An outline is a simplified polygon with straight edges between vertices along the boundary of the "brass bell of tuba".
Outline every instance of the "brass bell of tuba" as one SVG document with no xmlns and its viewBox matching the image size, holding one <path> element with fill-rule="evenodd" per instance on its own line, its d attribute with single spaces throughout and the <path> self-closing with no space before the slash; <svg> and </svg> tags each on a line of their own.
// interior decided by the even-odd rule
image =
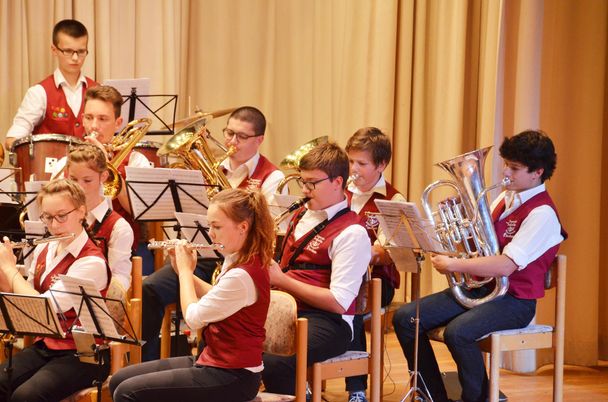
<svg viewBox="0 0 608 402">
<path fill-rule="evenodd" d="M 298 170 L 301 159 L 305 155 L 311 150 L 317 146 L 328 142 L 328 136 L 320 136 L 309 141 L 300 146 L 290 154 L 286 155 L 280 163 L 280 167 L 283 169 Z M 295 172 L 285 176 L 278 185 L 276 192 L 280 194 L 282 193 L 284 188 L 291 180 L 295 180 L 299 177 L 299 173 Z"/>
<path fill-rule="evenodd" d="M 142 118 L 131 121 L 123 128 L 119 134 L 115 135 L 110 143 L 106 145 L 106 149 L 110 152 L 114 153 L 114 155 L 107 165 L 109 175 L 108 179 L 104 182 L 104 195 L 113 198 L 117 197 L 122 189 L 122 181 L 119 173 L 117 169 L 129 153 L 146 134 L 152 122 L 150 118 Z"/>
<path fill-rule="evenodd" d="M 424 191 L 422 197 L 422 205 L 428 218 L 434 225 L 437 238 L 447 250 L 462 255 L 466 258 L 473 258 L 482 256 L 499 255 L 500 250 L 486 194 L 491 189 L 508 184 L 508 179 L 488 188 L 484 188 L 483 167 L 491 146 L 463 154 L 456 157 L 436 164 L 451 174 L 454 180 L 439 180 L 430 184 Z M 447 274 L 449 285 L 454 296 L 459 303 L 467 308 L 471 308 L 501 296 L 505 294 L 508 288 L 508 277 L 504 276 L 485 278 L 478 280 L 467 274 Z M 430 192 L 442 186 L 448 186 L 453 188 L 459 196 L 440 202 L 435 212 L 429 201 Z M 468 289 L 477 288 L 493 280 L 497 281 L 494 290 L 485 297 L 478 299 L 469 298 L 463 292 L 463 287 Z"/>
</svg>

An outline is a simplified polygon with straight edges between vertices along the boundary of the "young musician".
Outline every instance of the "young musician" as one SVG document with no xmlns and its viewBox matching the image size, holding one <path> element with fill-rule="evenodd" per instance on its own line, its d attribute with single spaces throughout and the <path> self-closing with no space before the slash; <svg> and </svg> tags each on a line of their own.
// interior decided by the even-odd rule
<svg viewBox="0 0 608 402">
<path fill-rule="evenodd" d="M 376 127 L 366 127 L 358 130 L 349 138 L 346 147 L 350 168 L 350 182 L 347 187 L 346 193 L 353 211 L 357 213 L 362 224 L 366 229 L 371 242 L 371 255 L 372 277 L 381 279 L 382 283 L 381 306 L 386 306 L 392 301 L 395 291 L 399 286 L 400 277 L 393 262 L 388 254 L 378 241 L 377 236 L 384 237 L 380 231 L 378 218 L 367 213 L 378 213 L 374 200 L 379 199 L 405 201 L 404 197 L 385 179 L 383 172 L 391 158 L 391 143 L 387 136 Z M 366 402 L 365 391 L 367 387 L 367 375 L 346 378 L 346 388 L 349 393 L 349 402 Z M 350 350 L 366 351 L 366 336 L 361 315 L 356 315 L 353 322 L 354 330 L 354 335 Z"/>
<path fill-rule="evenodd" d="M 458 303 L 449 289 L 425 297 L 420 300 L 420 323 L 418 368 L 433 400 L 441 402 L 448 400 L 436 359 L 426 332 L 440 326 L 446 326 L 444 335 L 446 343 L 457 365 L 462 392 L 461 399 L 466 402 L 486 401 L 488 394 L 488 382 L 482 354 L 475 340 L 491 332 L 525 327 L 535 315 L 536 300 L 544 295 L 544 276 L 554 259 L 560 244 L 567 236 L 560 222 L 555 206 L 546 190 L 544 182 L 552 176 L 556 165 L 556 156 L 552 140 L 541 131 L 529 130 L 505 139 L 500 148 L 500 154 L 504 161 L 503 175 L 511 181 L 491 206 L 494 225 L 501 251 L 501 255 L 464 259 L 457 259 L 435 254 L 431 258 L 434 267 L 442 274 L 458 272 L 485 277 L 509 276 L 509 289 L 505 295 L 467 310 Z M 415 304 L 411 303 L 404 306 L 395 313 L 393 321 L 395 331 L 410 367 L 414 365 Z M 474 298 L 484 297 L 492 291 L 492 286 L 463 291 L 467 297 Z"/>
<path fill-rule="evenodd" d="M 51 52 L 57 60 L 57 68 L 54 73 L 39 83 L 29 88 L 14 119 L 13 124 L 7 133 L 5 144 L 8 150 L 16 139 L 24 137 L 30 134 L 51 133 L 70 135 L 82 138 L 84 134 L 82 118 L 83 109 L 82 102 L 86 89 L 98 85 L 95 81 L 83 75 L 81 70 L 88 53 L 88 33 L 86 27 L 77 20 L 67 19 L 57 23 L 53 30 Z"/>
<path fill-rule="evenodd" d="M 98 242 L 106 257 L 114 279 L 118 282 L 122 291 L 126 292 L 129 288 L 131 283 L 131 246 L 133 242 L 133 232 L 127 221 L 116 212 L 111 209 L 103 194 L 103 184 L 107 179 L 108 175 L 106 157 L 99 147 L 91 145 L 77 146 L 69 152 L 67 166 L 67 174 L 69 178 L 80 185 L 84 191 L 86 199 L 86 205 L 88 213 L 86 220 L 92 235 Z"/>
<path fill-rule="evenodd" d="M 258 151 L 264 139 L 266 124 L 266 120 L 262 112 L 251 106 L 244 106 L 236 109 L 229 116 L 226 128 L 223 130 L 226 146 L 235 148 L 236 152 L 223 161 L 221 166 L 225 169 L 227 179 L 233 188 L 246 188 L 260 191 L 270 203 L 280 181 L 284 178 L 284 174 Z M 160 358 L 160 348 L 159 335 L 165 307 L 177 301 L 177 277 L 169 265 L 166 265 L 143 280 L 143 305 L 145 305 L 142 318 L 142 337 L 146 342 L 142 349 L 142 360 L 146 361 Z M 195 275 L 209 283 L 218 260 L 199 258 Z"/>
<path fill-rule="evenodd" d="M 342 354 L 348 349 L 352 340 L 352 323 L 355 310 L 355 301 L 371 255 L 369 238 L 356 213 L 351 211 L 344 192 L 348 175 L 348 155 L 333 142 L 316 146 L 302 158 L 300 164 L 301 176 L 298 180 L 304 196 L 310 198 L 305 207 L 297 210 L 288 228 L 282 248 L 280 263 L 271 265 L 270 274 L 271 284 L 293 295 L 298 300 L 298 315 L 308 319 L 308 365 Z M 287 357 L 265 354 L 263 378 L 267 391 L 285 394 L 295 394 L 295 356 Z"/>
<path fill-rule="evenodd" d="M 33 262 L 29 268 L 27 281 L 20 275 L 15 266 L 15 258 L 9 242 L 0 245 L 0 287 L 2 291 L 22 294 L 41 295 L 52 298 L 52 302 L 64 316 L 60 320 L 65 332 L 77 317 L 69 294 L 58 292 L 65 289 L 58 275 L 65 275 L 94 281 L 98 290 L 105 294 L 111 275 L 101 250 L 92 242 L 84 228 L 87 210 L 84 191 L 75 183 L 65 178 L 48 183 L 39 193 L 37 199 L 41 212 L 41 219 L 53 236 L 64 236 L 72 234 L 76 237 L 39 244 L 33 252 Z M 100 376 L 105 379 L 109 373 L 109 353 L 104 350 L 102 372 L 96 364 L 81 363 L 75 354 L 76 348 L 73 338 L 69 333 L 65 339 L 47 338 L 38 338 L 33 345 L 13 356 L 11 384 L 6 371 L 7 364 L 0 365 L 0 400 L 26 401 L 61 400 L 79 390 L 90 386 Z"/>
<path fill-rule="evenodd" d="M 262 368 L 262 350 L 265 333 L 264 327 L 270 299 L 270 288 L 268 266 L 272 258 L 272 246 L 274 238 L 273 223 L 264 197 L 258 192 L 251 192 L 241 189 L 230 189 L 218 193 L 211 201 L 208 213 L 211 238 L 215 244 L 223 246 L 221 250 L 225 258 L 217 283 L 213 287 L 193 275 L 196 262 L 196 251 L 181 245 L 176 248 L 172 264 L 179 277 L 180 301 L 187 325 L 194 330 L 202 327 L 205 346 L 199 357 L 185 356 L 147 362 L 125 368 L 111 377 L 110 388 L 115 402 L 130 401 L 243 401 L 252 400 L 258 392 Z"/>
</svg>

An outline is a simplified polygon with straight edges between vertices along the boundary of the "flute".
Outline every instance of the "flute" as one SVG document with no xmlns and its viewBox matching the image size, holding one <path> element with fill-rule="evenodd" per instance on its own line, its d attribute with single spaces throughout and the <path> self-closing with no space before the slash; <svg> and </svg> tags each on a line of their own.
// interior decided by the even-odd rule
<svg viewBox="0 0 608 402">
<path fill-rule="evenodd" d="M 51 236 L 43 238 L 37 239 L 25 239 L 21 241 L 17 242 L 10 242 L 12 249 L 19 249 L 27 247 L 32 247 L 53 241 L 71 239 L 75 237 L 75 234 L 71 233 L 70 234 L 61 236 Z"/>
<path fill-rule="evenodd" d="M 162 249 L 170 249 L 174 248 L 178 245 L 182 244 L 182 240 L 176 239 L 167 240 L 163 241 L 158 241 L 151 239 L 147 247 L 149 250 Z M 186 242 L 184 245 L 189 249 L 202 250 L 221 250 L 225 247 L 220 244 L 214 243 L 210 245 L 197 243 Z"/>
</svg>

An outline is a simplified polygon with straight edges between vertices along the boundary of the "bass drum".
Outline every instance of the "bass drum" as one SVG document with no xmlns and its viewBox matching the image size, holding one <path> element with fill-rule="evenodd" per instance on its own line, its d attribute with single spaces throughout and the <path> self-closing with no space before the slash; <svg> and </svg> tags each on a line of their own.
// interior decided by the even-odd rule
<svg viewBox="0 0 608 402">
<path fill-rule="evenodd" d="M 30 180 L 45 181 L 50 179 L 53 172 L 55 163 L 60 159 L 67 156 L 72 147 L 86 143 L 76 137 L 60 134 L 37 134 L 28 136 L 16 140 L 12 145 L 11 152 L 13 153 L 11 162 L 13 166 L 21 168 L 21 175 L 17 174 L 16 180 L 19 191 L 25 191 L 24 182 Z"/>
<path fill-rule="evenodd" d="M 133 149 L 143 154 L 150 162 L 153 167 L 163 167 L 163 168 L 168 166 L 167 157 L 165 156 L 158 156 L 157 152 L 163 144 L 159 142 L 151 141 L 139 141 Z"/>
</svg>

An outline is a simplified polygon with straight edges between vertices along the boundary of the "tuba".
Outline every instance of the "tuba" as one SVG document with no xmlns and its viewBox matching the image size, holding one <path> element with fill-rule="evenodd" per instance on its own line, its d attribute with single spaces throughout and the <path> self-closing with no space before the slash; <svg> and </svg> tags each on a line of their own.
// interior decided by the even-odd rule
<svg viewBox="0 0 608 402">
<path fill-rule="evenodd" d="M 184 168 L 194 170 L 200 170 L 208 185 L 207 189 L 208 197 L 211 198 L 220 191 L 227 188 L 232 188 L 220 165 L 224 160 L 236 152 L 234 147 L 227 148 L 212 136 L 206 126 L 207 121 L 211 119 L 231 112 L 236 109 L 227 109 L 216 112 L 210 113 L 197 112 L 197 118 L 192 120 L 188 125 L 175 134 L 157 151 L 157 155 L 161 156 L 170 155 L 179 157 L 183 161 L 172 165 L 173 168 Z M 209 140 L 225 153 L 221 158 L 216 159 L 207 141 Z"/>
<path fill-rule="evenodd" d="M 285 157 L 280 163 L 280 167 L 283 169 L 287 169 L 298 170 L 300 161 L 302 157 L 315 147 L 321 144 L 327 143 L 329 137 L 325 136 L 321 136 L 307 142 L 300 146 L 293 152 L 285 156 Z M 276 191 L 277 193 L 282 194 L 284 188 L 290 181 L 299 178 L 299 173 L 291 173 L 283 178 L 279 184 Z"/>
<path fill-rule="evenodd" d="M 151 124 L 150 118 L 142 118 L 131 121 L 123 128 L 119 134 L 114 136 L 111 141 L 106 147 L 108 151 L 114 153 L 113 158 L 109 161 L 107 166 L 109 174 L 108 178 L 104 183 L 104 195 L 114 198 L 122 191 L 122 183 L 119 172 L 117 170 L 129 153 L 146 134 Z"/>
<path fill-rule="evenodd" d="M 484 189 L 483 166 L 491 146 L 469 152 L 451 159 L 435 164 L 453 175 L 454 181 L 439 180 L 430 184 L 424 191 L 422 197 L 422 205 L 428 218 L 434 225 L 436 236 L 446 250 L 462 255 L 466 258 L 473 258 L 481 256 L 500 255 L 500 250 L 491 215 L 490 209 L 486 197 L 486 193 L 496 187 L 507 185 L 509 181 L 505 179 L 500 183 Z M 477 279 L 467 274 L 447 274 L 448 282 L 454 296 L 459 303 L 467 308 L 471 308 L 506 294 L 509 282 L 506 276 Z M 435 212 L 429 201 L 430 192 L 442 186 L 450 186 L 456 191 L 457 195 L 439 203 Z M 466 296 L 463 292 L 463 287 L 468 289 L 477 288 L 493 280 L 497 283 L 492 293 L 480 299 L 473 299 Z"/>
</svg>

